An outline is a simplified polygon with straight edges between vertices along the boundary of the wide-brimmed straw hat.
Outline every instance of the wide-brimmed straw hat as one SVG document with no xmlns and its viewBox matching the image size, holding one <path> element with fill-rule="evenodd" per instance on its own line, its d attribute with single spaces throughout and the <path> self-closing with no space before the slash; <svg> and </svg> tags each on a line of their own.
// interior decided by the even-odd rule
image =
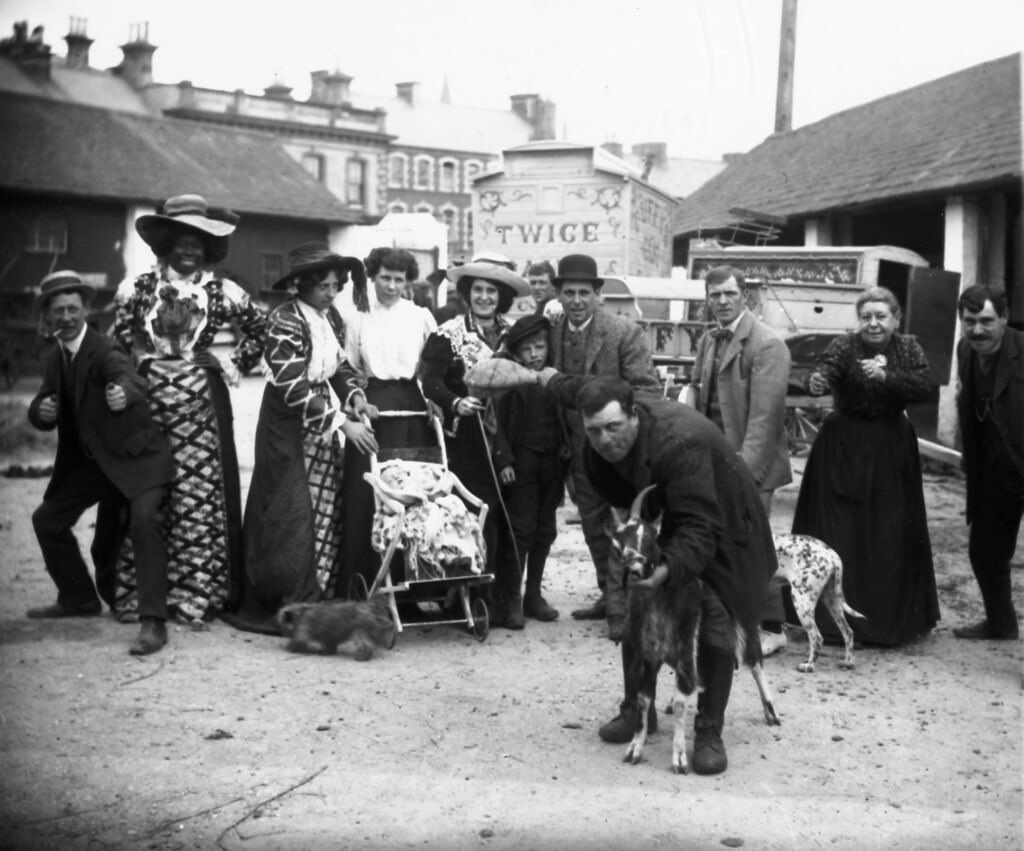
<svg viewBox="0 0 1024 851">
<path fill-rule="evenodd" d="M 203 196 L 196 194 L 184 194 L 169 198 L 162 204 L 160 213 L 141 215 L 135 222 L 136 231 L 158 257 L 166 256 L 182 233 L 192 233 L 203 241 L 205 252 L 204 260 L 206 264 L 219 262 L 227 256 L 229 245 L 228 237 L 234 232 L 239 221 L 238 215 L 224 208 L 210 207 Z"/>
<path fill-rule="evenodd" d="M 558 289 L 567 281 L 573 281 L 589 283 L 596 289 L 602 287 L 605 280 L 597 275 L 597 264 L 593 257 L 583 254 L 571 254 L 561 259 L 558 263 L 558 275 L 552 279 L 552 284 Z"/>
<path fill-rule="evenodd" d="M 486 280 L 497 287 L 499 294 L 497 313 L 507 313 L 516 298 L 529 296 L 531 292 L 528 281 L 503 266 L 487 261 L 469 263 L 448 269 L 446 274 L 464 300 L 469 303 L 469 293 L 474 279 Z"/>
<path fill-rule="evenodd" d="M 79 292 L 84 302 L 89 303 L 95 295 L 95 288 L 82 280 L 78 273 L 70 270 L 55 271 L 43 278 L 40 284 L 39 291 L 34 301 L 34 309 L 44 308 L 51 297 L 62 293 Z"/>
<path fill-rule="evenodd" d="M 362 262 L 356 257 L 343 256 L 331 251 L 325 242 L 308 242 L 295 247 L 289 251 L 287 259 L 289 271 L 271 286 L 273 290 L 285 289 L 296 282 L 297 278 L 303 275 L 334 269 L 338 277 L 339 288 L 351 278 L 353 285 L 353 301 L 357 308 L 365 313 L 368 308 L 366 272 Z"/>
</svg>

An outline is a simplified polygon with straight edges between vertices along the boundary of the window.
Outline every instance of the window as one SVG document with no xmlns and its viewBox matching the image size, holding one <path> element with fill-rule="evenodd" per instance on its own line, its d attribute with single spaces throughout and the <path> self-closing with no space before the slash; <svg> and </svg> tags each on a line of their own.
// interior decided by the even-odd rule
<svg viewBox="0 0 1024 851">
<path fill-rule="evenodd" d="M 66 221 L 48 218 L 38 218 L 29 223 L 25 248 L 26 252 L 39 253 L 66 253 L 68 245 L 68 229 Z"/>
<path fill-rule="evenodd" d="M 425 203 L 418 203 L 415 208 L 415 212 L 420 213 L 425 213 L 432 214 L 433 212 L 433 208 L 431 204 Z"/>
<path fill-rule="evenodd" d="M 324 182 L 325 176 L 325 170 L 324 157 L 314 152 L 302 154 L 301 163 L 305 170 L 319 182 Z"/>
<path fill-rule="evenodd" d="M 392 213 L 406 213 L 408 208 L 405 202 L 392 202 L 388 207 L 388 211 Z"/>
<path fill-rule="evenodd" d="M 465 239 L 464 241 L 468 248 L 472 248 L 473 242 L 473 214 L 471 211 L 467 211 L 465 215 Z"/>
<path fill-rule="evenodd" d="M 472 180 L 482 171 L 482 166 L 480 162 L 475 160 L 470 160 L 465 163 L 464 167 L 465 183 L 465 187 L 464 191 L 468 192 L 472 190 Z"/>
<path fill-rule="evenodd" d="M 458 191 L 457 186 L 457 162 L 450 160 L 445 160 L 440 163 L 439 184 L 439 191 L 449 193 L 454 193 Z"/>
<path fill-rule="evenodd" d="M 433 168 L 433 162 L 431 158 L 426 156 L 418 156 L 415 161 L 414 188 L 428 190 L 433 188 L 432 174 Z"/>
<path fill-rule="evenodd" d="M 388 184 L 390 188 L 406 188 L 408 184 L 407 171 L 408 162 L 407 157 L 403 154 L 392 154 L 389 158 Z"/>
<path fill-rule="evenodd" d="M 280 253 L 268 253 L 260 254 L 262 288 L 268 289 L 278 280 L 284 275 L 284 255 Z"/>
<path fill-rule="evenodd" d="M 450 242 L 456 241 L 458 237 L 458 228 L 457 209 L 450 207 L 446 207 L 440 212 L 439 220 L 443 222 L 447 230 L 447 241 Z"/>
<path fill-rule="evenodd" d="M 346 166 L 346 199 L 349 204 L 356 206 L 364 206 L 366 193 L 366 162 L 358 159 L 348 159 Z"/>
</svg>

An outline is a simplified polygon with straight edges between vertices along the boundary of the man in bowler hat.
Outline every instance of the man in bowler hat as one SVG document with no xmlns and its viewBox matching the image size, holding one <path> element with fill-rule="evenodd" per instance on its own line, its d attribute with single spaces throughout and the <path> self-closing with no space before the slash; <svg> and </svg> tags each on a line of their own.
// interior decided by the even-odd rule
<svg viewBox="0 0 1024 851">
<path fill-rule="evenodd" d="M 573 254 L 561 259 L 553 282 L 563 309 L 563 320 L 556 325 L 551 335 L 551 363 L 556 370 L 570 376 L 610 376 L 623 379 L 635 389 L 659 394 L 660 386 L 647 339 L 639 325 L 627 318 L 605 312 L 601 307 L 600 294 L 604 281 L 597 273 L 597 262 L 587 254 Z M 620 579 L 609 578 L 609 558 L 610 544 L 605 528 L 609 505 L 588 480 L 583 461 L 587 440 L 580 413 L 574 409 L 565 409 L 564 418 L 571 445 L 572 457 L 568 483 L 570 495 L 579 510 L 583 533 L 594 564 L 601 595 L 593 605 L 571 612 L 575 619 L 607 619 L 609 639 L 621 640 L 625 610 L 625 596 Z"/>
<path fill-rule="evenodd" d="M 145 400 L 146 381 L 137 375 L 127 355 L 86 324 L 87 309 L 96 291 L 72 271 L 60 271 L 43 278 L 37 304 L 58 343 L 45 360 L 42 386 L 29 407 L 28 418 L 41 431 L 57 428 L 59 440 L 54 470 L 41 505 L 33 513 L 33 523 L 47 570 L 57 587 L 57 602 L 28 610 L 29 618 L 55 618 L 98 615 L 103 608 L 99 596 L 112 603 L 111 552 L 117 546 L 114 513 L 126 500 L 130 507 L 130 533 L 136 556 L 141 628 L 129 651 L 136 656 L 156 652 L 166 644 L 166 553 L 161 534 L 159 507 L 174 471 L 169 441 L 151 417 Z M 71 529 L 87 508 L 98 503 L 100 507 L 92 553 L 97 567 L 97 586 L 92 580 Z"/>
</svg>

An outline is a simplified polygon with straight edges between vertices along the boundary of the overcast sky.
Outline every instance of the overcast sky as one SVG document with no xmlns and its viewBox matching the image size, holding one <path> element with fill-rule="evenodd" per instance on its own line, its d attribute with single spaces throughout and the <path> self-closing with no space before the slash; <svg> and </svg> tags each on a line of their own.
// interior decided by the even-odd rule
<svg viewBox="0 0 1024 851">
<path fill-rule="evenodd" d="M 354 101 L 359 93 L 390 94 L 396 81 L 418 80 L 424 100 L 439 100 L 446 77 L 453 103 L 507 109 L 509 94 L 535 92 L 557 103 L 557 135 L 584 143 L 667 141 L 670 155 L 715 158 L 726 152 L 750 150 L 773 131 L 782 0 L 329 0 L 292 0 L 271 3 L 213 0 L 0 0 L 0 28 L 8 35 L 15 20 L 45 25 L 47 42 L 62 56 L 70 16 L 86 18 L 95 67 L 117 65 L 131 24 L 149 21 L 149 40 L 157 45 L 153 73 L 161 83 L 190 79 L 194 85 L 259 93 L 278 76 L 301 100 L 309 95 L 309 71 L 324 68 L 352 75 Z M 835 112 L 1020 49 L 1024 38 L 1024 0 L 799 0 L 795 71 L 794 126 L 810 123 Z"/>
</svg>

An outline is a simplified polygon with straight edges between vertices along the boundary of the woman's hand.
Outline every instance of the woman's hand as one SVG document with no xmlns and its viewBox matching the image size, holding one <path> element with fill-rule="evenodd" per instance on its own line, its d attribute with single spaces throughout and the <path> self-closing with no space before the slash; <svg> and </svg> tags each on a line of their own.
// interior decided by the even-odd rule
<svg viewBox="0 0 1024 851">
<path fill-rule="evenodd" d="M 372 428 L 362 423 L 346 419 L 342 423 L 340 428 L 347 441 L 351 441 L 358 451 L 365 455 L 378 452 L 378 447 Z"/>
<path fill-rule="evenodd" d="M 217 372 L 223 373 L 224 369 L 220 360 L 212 353 L 209 350 L 203 349 L 193 353 L 193 363 L 201 367 L 213 370 Z"/>
<path fill-rule="evenodd" d="M 885 364 L 877 358 L 865 359 L 860 360 L 860 365 L 864 373 L 869 379 L 878 380 L 883 380 L 886 374 L 885 369 Z"/>
<path fill-rule="evenodd" d="M 821 373 L 816 371 L 809 376 L 808 385 L 808 389 L 811 395 L 818 396 L 823 395 L 829 391 L 829 382 Z"/>
<path fill-rule="evenodd" d="M 124 410 L 127 406 L 127 397 L 124 389 L 119 385 L 113 382 L 109 382 L 105 388 L 105 397 L 108 408 L 113 412 L 119 412 Z"/>
<path fill-rule="evenodd" d="M 479 398 L 472 396 L 466 396 L 459 398 L 454 408 L 455 414 L 459 416 L 468 416 L 485 411 L 485 404 Z"/>
<path fill-rule="evenodd" d="M 514 466 L 510 465 L 503 468 L 499 473 L 499 479 L 501 484 L 508 485 L 514 483 L 516 480 Z"/>
<path fill-rule="evenodd" d="M 655 568 L 650 577 L 641 580 L 637 580 L 634 584 L 641 587 L 657 588 L 664 584 L 668 578 L 669 572 L 666 564 L 658 564 Z"/>
</svg>

